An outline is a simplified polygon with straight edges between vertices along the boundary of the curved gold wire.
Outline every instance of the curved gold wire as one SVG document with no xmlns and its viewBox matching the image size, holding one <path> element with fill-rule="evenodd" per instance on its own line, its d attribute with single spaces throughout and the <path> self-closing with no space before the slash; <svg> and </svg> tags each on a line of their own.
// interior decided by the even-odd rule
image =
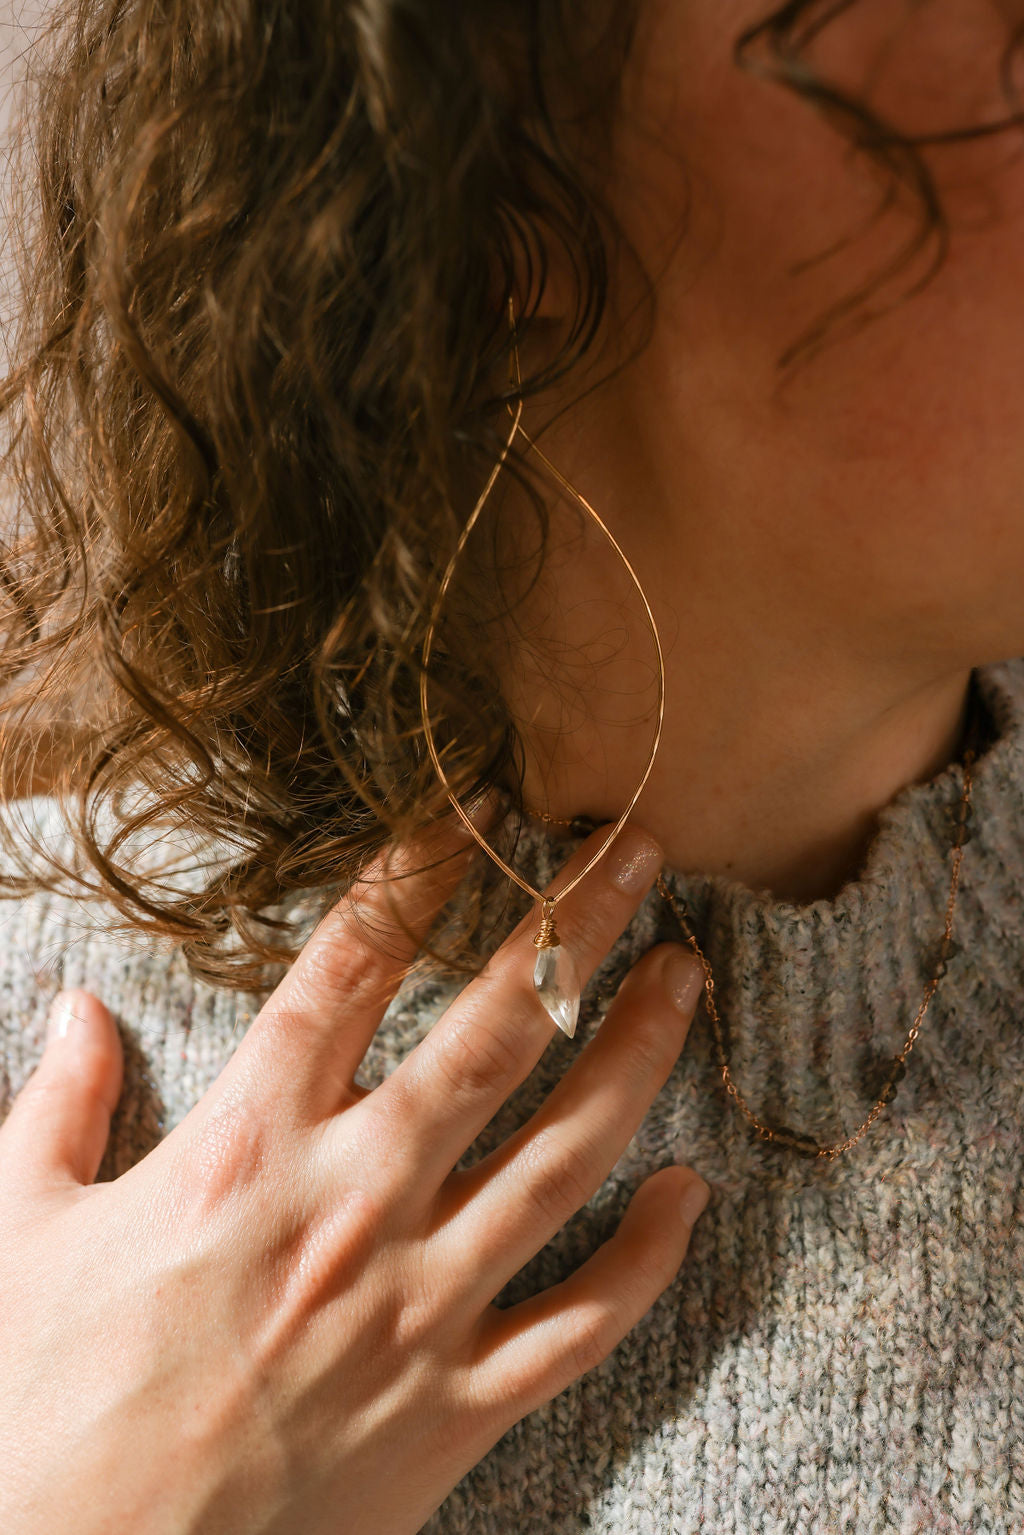
<svg viewBox="0 0 1024 1535">
<path fill-rule="evenodd" d="M 635 570 L 607 525 L 583 495 L 566 479 L 521 426 L 523 406 L 514 303 L 509 298 L 509 315 L 512 343 L 510 381 L 517 390 L 517 405 L 507 405 L 513 425 L 498 459 L 464 527 L 444 573 L 432 607 L 422 649 L 420 680 L 420 705 L 426 743 L 431 762 L 454 810 L 478 844 L 516 885 L 552 912 L 557 902 L 570 893 L 605 855 L 631 814 L 649 778 L 658 751 L 663 727 L 665 698 L 665 669 L 662 645 L 653 612 Z M 460 556 L 519 432 L 560 484 L 595 521 L 623 563 L 641 599 L 658 656 L 658 718 L 650 753 L 641 779 L 622 815 L 587 864 L 558 892 L 544 895 L 522 878 L 486 841 L 453 793 L 438 755 L 429 716 L 427 672 L 439 613 Z"/>
</svg>

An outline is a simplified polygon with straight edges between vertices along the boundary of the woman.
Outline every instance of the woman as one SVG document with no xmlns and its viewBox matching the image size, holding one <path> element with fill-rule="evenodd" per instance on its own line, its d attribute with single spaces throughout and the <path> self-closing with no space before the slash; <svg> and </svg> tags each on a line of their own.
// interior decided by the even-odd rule
<svg viewBox="0 0 1024 1535">
<path fill-rule="evenodd" d="M 1019 272 L 1024 184 L 1017 139 L 1015 8 L 975 0 L 589 4 L 202 4 L 76 0 L 28 121 L 42 182 L 24 195 L 24 320 L 4 398 L 21 519 L 5 551 L 7 1071 L 16 1095 L 0 1135 L 3 1530 L 403 1532 L 1012 1530 L 1024 1527 L 1020 1252 L 1024 647 Z M 550 1016 L 530 983 L 540 895 L 562 894 L 553 915 L 586 988 L 575 1039 L 568 975 Z M 660 747 L 630 822 L 605 846 L 645 774 L 663 712 Z M 60 987 L 50 1045 L 38 1042 L 42 1007 Z M 583 495 L 622 547 L 631 575 L 576 495 Z"/>
</svg>

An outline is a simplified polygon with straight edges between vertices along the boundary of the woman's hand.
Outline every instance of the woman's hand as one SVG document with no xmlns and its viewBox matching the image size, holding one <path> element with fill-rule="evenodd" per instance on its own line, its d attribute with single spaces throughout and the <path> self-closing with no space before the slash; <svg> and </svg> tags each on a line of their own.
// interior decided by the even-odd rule
<svg viewBox="0 0 1024 1535">
<path fill-rule="evenodd" d="M 701 1200 L 690 1202 L 696 1175 L 682 1167 L 663 1168 L 641 1186 L 614 1236 L 564 1282 L 502 1311 L 492 1298 L 603 1183 L 678 1058 L 699 990 L 699 966 L 683 947 L 666 944 L 644 956 L 628 975 L 602 1026 L 530 1121 L 470 1170 L 452 1168 L 543 1053 L 554 1027 L 532 991 L 532 913 L 386 1080 L 371 1092 L 353 1080 L 406 965 L 464 870 L 465 850 L 446 832 L 457 856 L 400 882 L 401 907 L 417 938 L 373 939 L 388 912 L 384 884 L 367 880 L 323 920 L 208 1092 L 155 1150 L 113 1183 L 93 1184 L 121 1086 L 121 1046 L 110 1014 L 86 992 L 70 992 L 71 1027 L 51 1042 L 0 1131 L 0 1453 L 0 1526 L 6 1535 L 131 1531 L 133 1535 L 411 1535 L 509 1427 L 604 1359 L 677 1274 Z M 559 931 L 588 977 L 632 915 L 659 868 L 659 849 L 632 828 L 558 909 Z M 580 868 L 607 830 L 598 831 L 568 867 Z"/>
</svg>

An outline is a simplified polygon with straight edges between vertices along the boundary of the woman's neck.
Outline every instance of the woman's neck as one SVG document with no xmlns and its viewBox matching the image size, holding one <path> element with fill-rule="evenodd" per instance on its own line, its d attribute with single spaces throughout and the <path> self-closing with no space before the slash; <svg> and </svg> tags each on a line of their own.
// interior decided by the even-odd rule
<svg viewBox="0 0 1024 1535">
<path fill-rule="evenodd" d="M 632 817 L 660 840 L 671 868 L 721 875 L 796 903 L 832 898 L 861 868 L 881 811 L 905 786 L 930 779 L 961 754 L 970 713 L 971 666 L 916 666 L 884 635 L 874 654 L 844 654 L 839 636 L 800 634 L 800 624 L 743 623 L 726 607 L 699 601 L 694 589 L 672 584 L 670 563 L 642 559 L 642 577 L 663 634 L 666 674 L 664 725 L 659 753 Z M 615 563 L 605 547 L 593 561 L 568 545 L 548 562 L 547 601 L 534 596 L 528 632 L 544 635 L 506 658 L 503 681 L 527 749 L 526 803 L 561 818 L 581 814 L 613 822 L 623 812 L 643 772 L 656 721 L 655 653 L 639 607 L 620 586 L 614 595 L 586 577 L 599 569 L 604 583 Z"/>
</svg>

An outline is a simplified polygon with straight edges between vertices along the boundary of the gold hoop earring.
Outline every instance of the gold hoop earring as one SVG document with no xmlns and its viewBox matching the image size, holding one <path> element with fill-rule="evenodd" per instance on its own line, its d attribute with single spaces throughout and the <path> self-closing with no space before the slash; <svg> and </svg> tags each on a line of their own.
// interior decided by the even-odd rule
<svg viewBox="0 0 1024 1535">
<path fill-rule="evenodd" d="M 570 1038 L 574 1035 L 580 1005 L 580 977 L 572 953 L 561 944 L 555 920 L 556 905 L 577 886 L 604 856 L 625 824 L 650 776 L 661 740 L 665 700 L 665 666 L 659 633 L 649 601 L 634 569 L 607 525 L 583 495 L 561 473 L 521 426 L 523 404 L 514 303 L 510 297 L 508 309 L 511 336 L 510 385 L 515 391 L 515 402 L 507 403 L 512 425 L 500 455 L 462 531 L 444 573 L 430 613 L 422 648 L 420 680 L 420 708 L 425 740 L 431 763 L 456 813 L 481 848 L 504 873 L 540 905 L 540 925 L 533 941 L 538 951 L 532 981 L 540 1001 L 557 1026 Z M 644 772 L 622 815 L 587 864 L 564 887 L 546 896 L 532 886 L 491 848 L 453 793 L 438 754 L 430 722 L 428 699 L 428 671 L 438 617 L 459 559 L 519 433 L 559 483 L 592 518 L 623 563 L 641 599 L 657 652 L 658 678 L 657 725 Z"/>
</svg>

